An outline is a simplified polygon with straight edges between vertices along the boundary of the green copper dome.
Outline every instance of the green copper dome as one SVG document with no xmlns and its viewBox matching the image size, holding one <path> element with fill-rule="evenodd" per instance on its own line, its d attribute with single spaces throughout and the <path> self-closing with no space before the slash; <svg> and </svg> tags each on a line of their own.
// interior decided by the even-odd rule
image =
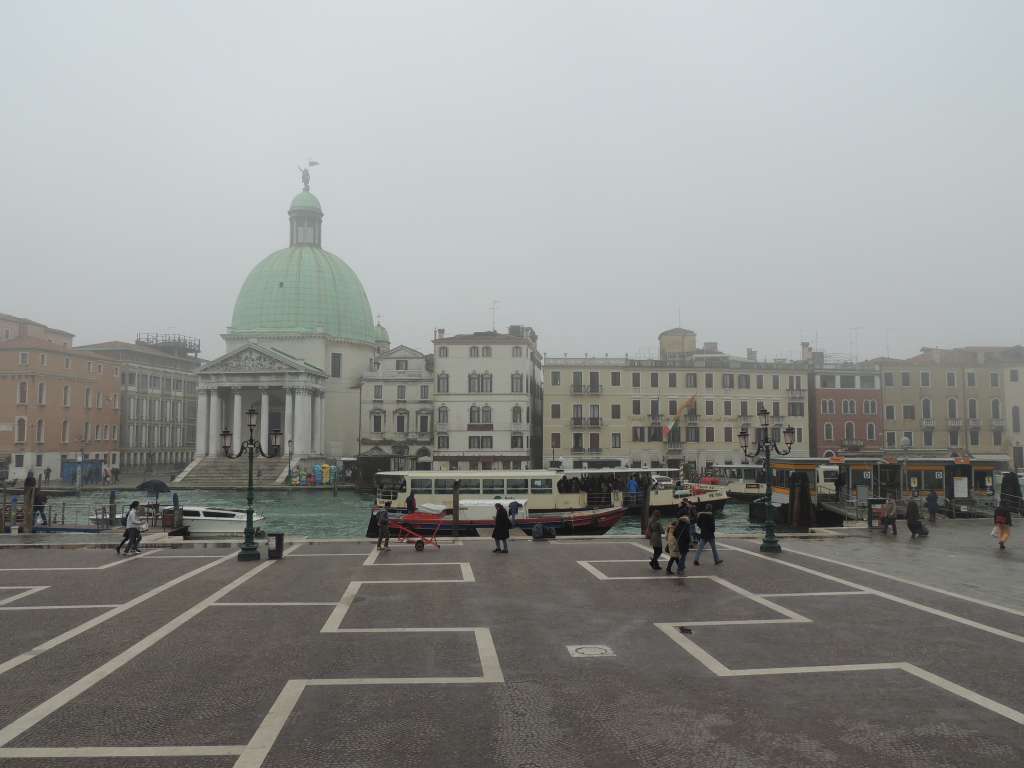
<svg viewBox="0 0 1024 768">
<path fill-rule="evenodd" d="M 390 339 L 389 334 L 384 326 L 378 322 L 375 329 L 375 338 L 378 343 L 385 344 L 390 344 Z"/>
<path fill-rule="evenodd" d="M 321 206 L 317 197 L 308 191 L 302 191 L 294 197 L 289 208 L 289 212 L 299 210 L 310 210 L 322 212 Z"/>
<path fill-rule="evenodd" d="M 237 298 L 229 332 L 237 334 L 318 333 L 372 346 L 377 342 L 377 333 L 367 297 L 359 278 L 346 263 L 320 246 L 320 224 L 322 213 L 319 202 L 310 192 L 304 191 L 294 198 L 290 207 L 291 245 L 268 256 L 249 273 Z"/>
</svg>

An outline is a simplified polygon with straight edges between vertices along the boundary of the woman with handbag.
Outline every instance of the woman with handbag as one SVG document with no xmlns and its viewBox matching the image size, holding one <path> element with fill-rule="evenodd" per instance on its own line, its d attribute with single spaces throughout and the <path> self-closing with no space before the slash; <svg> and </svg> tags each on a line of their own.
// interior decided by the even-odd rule
<svg viewBox="0 0 1024 768">
<path fill-rule="evenodd" d="M 1001 505 L 996 508 L 994 516 L 995 527 L 993 533 L 999 541 L 999 550 L 1006 550 L 1005 544 L 1009 537 L 1012 524 L 1012 511 L 1007 507 Z"/>
</svg>

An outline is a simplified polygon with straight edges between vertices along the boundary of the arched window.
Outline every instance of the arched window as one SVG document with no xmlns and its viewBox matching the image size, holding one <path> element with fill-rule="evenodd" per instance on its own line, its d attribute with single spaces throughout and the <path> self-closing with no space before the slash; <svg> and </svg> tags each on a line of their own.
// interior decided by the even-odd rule
<svg viewBox="0 0 1024 768">
<path fill-rule="evenodd" d="M 438 410 L 438 424 L 448 424 L 448 416 L 449 414 L 447 406 L 441 406 Z"/>
<path fill-rule="evenodd" d="M 515 405 L 512 409 L 512 423 L 522 423 L 522 409 L 519 405 Z"/>
<path fill-rule="evenodd" d="M 867 440 L 871 441 L 875 441 L 877 439 L 876 426 L 874 422 L 868 422 L 866 428 L 866 436 Z"/>
<path fill-rule="evenodd" d="M 481 423 L 480 416 L 481 416 L 479 407 L 474 405 L 470 407 L 469 418 L 469 422 L 472 424 L 476 424 Z"/>
<path fill-rule="evenodd" d="M 824 439 L 827 441 L 832 441 L 834 438 L 834 430 L 832 422 L 826 422 L 824 425 Z"/>
<path fill-rule="evenodd" d="M 42 419 L 38 419 L 36 423 L 35 430 L 35 440 L 37 443 L 41 443 L 45 441 L 45 431 L 44 422 Z"/>
<path fill-rule="evenodd" d="M 1020 407 L 1015 405 L 1012 409 L 1011 413 L 1012 417 L 1012 429 L 1014 433 L 1021 433 L 1021 414 Z"/>
<path fill-rule="evenodd" d="M 921 405 L 921 413 L 923 419 L 932 419 L 932 406 L 931 402 L 929 398 L 923 398 Z"/>
<path fill-rule="evenodd" d="M 991 413 L 992 419 L 1001 419 L 1001 403 L 999 399 L 993 399 L 991 402 Z"/>
<path fill-rule="evenodd" d="M 493 376 L 489 373 L 481 374 L 480 380 L 481 384 L 480 391 L 485 393 L 489 393 L 493 391 Z"/>
<path fill-rule="evenodd" d="M 849 421 L 845 423 L 844 430 L 844 436 L 847 441 L 855 441 L 855 426 L 853 422 Z"/>
<path fill-rule="evenodd" d="M 953 419 L 958 418 L 958 404 L 956 398 L 949 398 L 947 402 L 947 417 Z"/>
<path fill-rule="evenodd" d="M 20 443 L 24 443 L 26 439 L 26 420 L 20 416 L 16 421 L 15 438 L 15 442 Z"/>
<path fill-rule="evenodd" d="M 479 348 L 475 346 L 470 347 L 470 351 L 469 355 L 471 358 L 475 358 L 479 357 Z"/>
<path fill-rule="evenodd" d="M 490 346 L 482 346 L 482 357 L 492 357 L 492 351 Z"/>
<path fill-rule="evenodd" d="M 472 393 L 476 393 L 480 392 L 480 378 L 478 374 L 472 373 L 468 375 L 468 392 Z"/>
<path fill-rule="evenodd" d="M 968 400 L 968 419 L 977 419 L 977 403 L 976 399 L 972 398 Z"/>
<path fill-rule="evenodd" d="M 37 389 L 37 403 L 41 405 L 46 403 L 46 382 L 39 382 Z"/>
<path fill-rule="evenodd" d="M 514 393 L 523 393 L 524 381 L 523 373 L 512 373 L 511 380 L 511 391 Z"/>
<path fill-rule="evenodd" d="M 437 382 L 437 391 L 440 393 L 449 393 L 449 377 L 447 373 L 443 373 L 438 375 Z"/>
<path fill-rule="evenodd" d="M 67 420 L 63 420 L 61 427 L 61 439 L 60 437 L 62 443 L 67 443 L 69 435 L 68 433 L 69 429 L 69 425 Z"/>
<path fill-rule="evenodd" d="M 481 410 L 481 415 L 482 423 L 487 424 L 492 424 L 492 417 L 491 408 L 488 406 L 484 406 Z"/>
<path fill-rule="evenodd" d="M 66 385 L 63 388 L 63 404 L 66 408 L 71 406 L 70 386 Z"/>
<path fill-rule="evenodd" d="M 26 381 L 22 381 L 18 383 L 17 394 L 17 404 L 27 404 L 27 399 L 28 385 Z"/>
</svg>

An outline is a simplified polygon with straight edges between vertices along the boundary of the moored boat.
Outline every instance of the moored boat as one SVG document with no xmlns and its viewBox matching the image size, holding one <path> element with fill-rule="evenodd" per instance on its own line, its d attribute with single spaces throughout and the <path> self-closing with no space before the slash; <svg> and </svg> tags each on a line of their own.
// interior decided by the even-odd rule
<svg viewBox="0 0 1024 768">
<path fill-rule="evenodd" d="M 246 510 L 213 507 L 191 506 L 182 506 L 181 511 L 183 524 L 189 528 L 189 534 L 198 536 L 219 535 L 243 535 L 246 523 Z M 263 515 L 253 513 L 253 526 L 259 529 L 260 523 L 265 519 Z M 164 507 L 162 511 L 166 513 L 175 511 L 173 507 Z"/>
</svg>

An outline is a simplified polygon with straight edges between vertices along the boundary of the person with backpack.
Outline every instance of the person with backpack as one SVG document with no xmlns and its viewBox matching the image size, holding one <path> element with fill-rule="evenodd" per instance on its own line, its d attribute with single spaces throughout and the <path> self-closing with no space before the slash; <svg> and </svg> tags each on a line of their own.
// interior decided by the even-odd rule
<svg viewBox="0 0 1024 768">
<path fill-rule="evenodd" d="M 911 534 L 911 538 L 914 539 L 920 536 L 928 536 L 928 530 L 924 525 L 922 521 L 917 501 L 911 500 L 907 506 L 905 519 L 907 527 Z"/>
<path fill-rule="evenodd" d="M 127 512 L 122 519 L 125 529 L 122 541 L 117 545 L 116 550 L 118 556 L 121 555 L 122 546 L 124 546 L 126 555 L 136 553 L 140 553 L 139 544 L 141 537 L 141 523 L 138 517 L 137 511 L 140 503 L 136 500 L 132 501 Z"/>
<path fill-rule="evenodd" d="M 494 553 L 509 553 L 508 546 L 508 540 L 510 532 L 510 521 L 508 513 L 503 504 L 495 503 L 495 518 L 494 527 L 492 535 L 495 541 L 495 546 Z"/>
<path fill-rule="evenodd" d="M 671 574 L 673 564 L 677 565 L 677 575 L 684 576 L 686 558 L 690 545 L 691 534 L 689 517 L 682 511 L 684 506 L 680 505 L 680 515 L 669 527 L 666 541 L 670 558 L 666 571 L 666 575 Z"/>
<path fill-rule="evenodd" d="M 650 562 L 651 568 L 655 570 L 661 570 L 661 566 L 658 562 L 662 552 L 662 543 L 663 529 L 660 519 L 660 511 L 653 507 L 650 507 L 650 520 L 648 526 L 647 536 L 651 544 L 653 553 Z"/>
<path fill-rule="evenodd" d="M 994 520 L 995 526 L 993 530 L 993 535 L 998 539 L 999 550 L 1006 550 L 1005 544 L 1009 537 L 1012 524 L 1012 509 L 1002 504 L 1000 504 L 996 509 L 994 515 Z"/>
<path fill-rule="evenodd" d="M 693 566 L 699 566 L 699 558 L 706 545 L 710 545 L 714 559 L 714 563 L 717 565 L 724 562 L 719 556 L 717 551 L 715 539 L 715 520 L 713 512 L 708 505 L 700 504 L 696 523 L 699 530 L 700 542 L 693 561 Z"/>
<path fill-rule="evenodd" d="M 390 550 L 389 541 L 390 537 L 389 520 L 390 516 L 391 502 L 387 501 L 384 506 L 378 512 L 377 521 L 378 529 L 377 550 Z"/>
</svg>

